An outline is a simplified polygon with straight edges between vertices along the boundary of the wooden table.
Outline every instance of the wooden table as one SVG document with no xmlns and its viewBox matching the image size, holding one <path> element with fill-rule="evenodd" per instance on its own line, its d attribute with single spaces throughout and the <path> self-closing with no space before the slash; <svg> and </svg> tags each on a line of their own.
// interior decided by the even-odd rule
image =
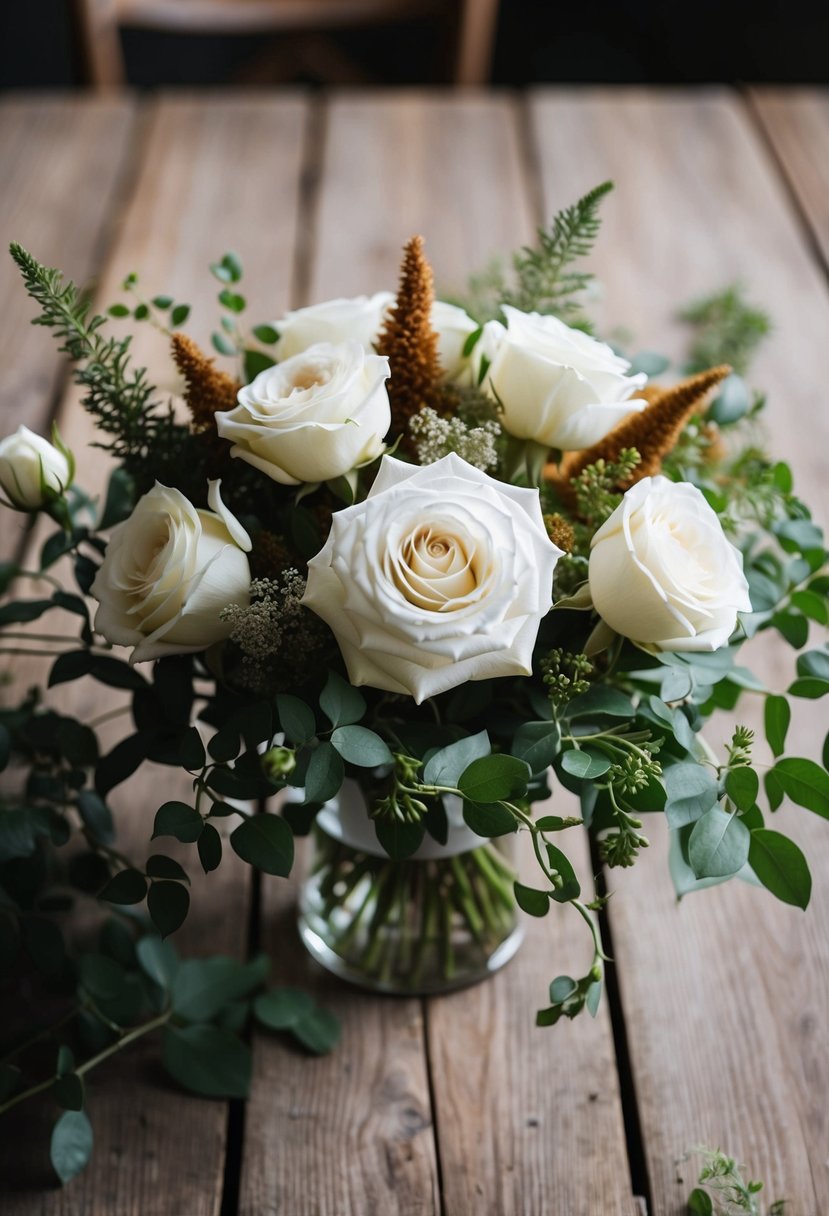
<svg viewBox="0 0 829 1216">
<path fill-rule="evenodd" d="M 94 1076 L 88 1102 L 97 1140 L 91 1168 L 63 1191 L 51 1190 L 45 1148 L 21 1151 L 5 1128 L 4 1216 L 306 1216 L 362 1216 L 425 1213 L 527 1216 L 671 1216 L 684 1211 L 691 1173 L 674 1161 L 697 1143 L 725 1147 L 792 1202 L 792 1216 L 815 1216 L 829 1200 L 829 947 L 829 829 L 806 811 L 781 811 L 809 851 L 816 881 L 806 916 L 738 882 L 674 905 L 660 824 L 648 825 L 653 846 L 632 873 L 615 874 L 608 922 L 618 975 L 597 1017 L 540 1032 L 532 1024 L 548 976 L 581 964 L 585 944 L 566 915 L 532 923 L 518 959 L 492 981 L 451 997 L 421 1001 L 371 998 L 325 977 L 303 957 L 293 926 L 291 885 L 273 878 L 253 887 L 248 869 L 229 862 L 198 886 L 180 946 L 196 952 L 268 950 L 276 977 L 310 986 L 344 1020 L 342 1046 L 325 1060 L 303 1059 L 277 1037 L 254 1035 L 255 1079 L 249 1104 L 203 1101 L 173 1091 L 162 1075 L 151 1043 Z M 504 94 L 353 93 L 323 100 L 296 93 L 173 95 L 143 99 L 7 98 L 0 103 L 0 232 L 83 280 L 97 280 L 108 304 L 131 269 L 152 289 L 195 302 L 193 333 L 205 343 L 217 313 L 207 263 L 234 247 L 248 268 L 245 290 L 256 318 L 278 317 L 287 306 L 394 286 L 401 242 L 416 230 L 425 234 L 440 286 L 457 289 L 470 271 L 530 237 L 535 224 L 607 176 L 618 182 L 594 264 L 603 282 L 602 327 L 625 326 L 642 346 L 679 353 L 683 339 L 676 306 L 737 279 L 774 315 L 775 328 L 752 377 L 770 393 L 774 449 L 795 464 L 803 496 L 818 502 L 826 482 L 829 307 L 829 94 L 590 90 Z M 22 422 L 42 430 L 57 407 L 64 436 L 77 451 L 90 434 L 46 333 L 28 326 L 29 308 L 10 262 L 0 262 L 2 433 Z M 146 774 L 126 789 L 117 805 L 124 832 L 144 842 L 153 801 Z M 820 748 L 819 703 L 808 703 L 802 746 Z M 769 681 L 788 679 L 778 649 L 762 657 Z M 104 474 L 81 460 L 84 483 Z"/>
</svg>

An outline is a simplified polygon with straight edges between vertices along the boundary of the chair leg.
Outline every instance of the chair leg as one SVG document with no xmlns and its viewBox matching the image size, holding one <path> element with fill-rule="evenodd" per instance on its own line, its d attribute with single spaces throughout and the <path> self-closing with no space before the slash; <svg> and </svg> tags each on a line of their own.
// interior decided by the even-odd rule
<svg viewBox="0 0 829 1216">
<path fill-rule="evenodd" d="M 117 19 L 117 0 L 72 0 L 73 15 L 77 39 L 84 68 L 85 83 L 100 91 L 121 88 L 126 82 L 126 73 Z"/>
<path fill-rule="evenodd" d="M 460 11 L 458 27 L 458 43 L 455 65 L 454 84 L 461 86 L 480 86 L 489 82 L 491 71 L 499 6 L 499 0 L 459 0 Z"/>
</svg>

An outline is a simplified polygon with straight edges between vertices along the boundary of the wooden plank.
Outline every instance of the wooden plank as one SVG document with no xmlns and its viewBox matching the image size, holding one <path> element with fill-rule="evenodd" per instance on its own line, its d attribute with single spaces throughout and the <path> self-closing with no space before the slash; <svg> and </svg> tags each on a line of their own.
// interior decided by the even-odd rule
<svg viewBox="0 0 829 1216">
<path fill-rule="evenodd" d="M 829 267 L 829 91 L 812 88 L 782 89 L 764 87 L 750 90 L 749 99 L 775 154 L 779 159 L 790 186 L 808 221 L 823 258 L 824 265 Z"/>
<path fill-rule="evenodd" d="M 465 993 L 427 1002 L 428 1045 L 444 1212 L 588 1211 L 584 1175 L 615 1177 L 617 1189 L 586 1187 L 603 1212 L 632 1211 L 608 1024 L 604 1016 L 587 1028 L 546 1035 L 533 1031 L 533 1011 L 544 998 L 548 968 L 569 960 L 543 932 L 533 931 L 520 957 L 501 976 Z M 444 290 L 462 287 L 469 272 L 529 237 L 533 221 L 513 105 L 504 99 L 474 98 L 450 102 L 439 94 L 341 99 L 329 110 L 309 299 L 394 288 L 401 243 L 420 230 Z M 435 1211 L 435 1166 L 420 1008 L 415 1001 L 383 1001 L 348 990 L 302 962 L 296 973 L 344 1018 L 343 1043 L 330 1059 L 309 1064 L 278 1043 L 265 1039 L 258 1046 L 254 1094 L 248 1111 L 241 1211 L 252 1216 L 303 1209 L 320 1215 Z M 283 884 L 266 883 L 266 933 L 272 949 L 286 949 L 285 909 L 289 899 Z"/>
<path fill-rule="evenodd" d="M 826 827 L 806 811 L 790 809 L 779 816 L 808 852 L 817 884 L 807 916 L 737 882 L 688 899 L 676 910 L 666 865 L 664 824 L 647 824 L 654 847 L 630 875 L 612 876 L 618 894 L 609 907 L 644 1137 L 653 1212 L 679 1216 L 689 1187 L 679 1187 L 673 1161 L 697 1143 L 720 1145 L 750 1164 L 752 1175 L 766 1178 L 769 1196 L 786 1195 L 797 1210 L 813 1212 L 829 1190 L 825 1148 L 829 985 L 829 898 L 820 878 L 829 863 Z M 738 279 L 773 314 L 775 333 L 758 360 L 751 379 L 770 391 L 769 430 L 773 451 L 793 464 L 799 490 L 810 502 L 821 503 L 827 433 L 825 414 L 814 406 L 823 371 L 823 338 L 829 324 L 829 305 L 822 273 L 811 257 L 791 211 L 784 186 L 774 173 L 744 111 L 724 93 L 540 92 L 532 109 L 547 212 L 609 176 L 619 184 L 594 261 L 603 283 L 603 327 L 624 324 L 642 345 L 676 354 L 682 349 L 682 332 L 672 317 L 683 302 Z M 785 647 L 758 638 L 748 656 L 773 687 L 786 688 L 793 662 Z M 815 755 L 820 745 L 820 717 L 808 705 L 790 734 L 795 752 Z M 737 719 L 759 728 L 757 707 L 747 703 Z M 720 735 L 733 719 L 712 726 Z"/>
<path fill-rule="evenodd" d="M 18 96 L 0 100 L 0 160 L 5 170 L 4 187 L 0 195 L 0 296 L 5 302 L 3 324 L 0 328 L 0 366 L 4 370 L 0 387 L 0 435 L 6 436 L 23 423 L 36 432 L 46 433 L 65 367 L 56 345 L 44 340 L 44 331 L 30 327 L 30 313 L 21 304 L 19 272 L 6 251 L 9 242 L 16 239 L 48 265 L 64 262 L 68 274 L 85 284 L 97 273 L 106 241 L 107 223 L 124 180 L 128 153 L 134 133 L 135 109 L 130 99 L 75 101 L 69 106 L 64 99 Z M 22 538 L 26 517 L 5 512 L 0 543 L 0 556 L 9 558 Z"/>
<path fill-rule="evenodd" d="M 255 272 L 248 296 L 259 318 L 279 313 L 286 305 L 293 264 L 306 107 L 297 100 L 249 100 L 230 97 L 212 102 L 181 98 L 152 105 L 138 180 L 99 293 L 104 303 L 116 298 L 126 271 L 139 270 L 150 291 L 164 291 L 194 303 L 194 333 L 203 341 L 213 326 L 215 288 L 206 265 L 232 246 Z M 49 1184 L 42 1134 L 37 1140 L 37 1158 L 21 1153 L 4 1163 L 4 1180 L 12 1196 L 3 1212 L 15 1216 L 38 1212 L 114 1216 L 175 1212 L 196 1216 L 216 1216 L 221 1205 L 228 1114 L 226 1102 L 206 1102 L 172 1090 L 160 1071 L 157 1041 L 121 1058 L 93 1077 L 88 1105 L 96 1136 L 96 1149 L 89 1169 L 66 1190 L 47 1195 L 33 1189 Z M 187 953 L 245 953 L 250 872 L 227 849 L 222 867 L 209 878 L 193 873 L 193 911 L 176 943 Z M 158 804 L 160 783 L 173 798 L 189 784 L 179 773 L 143 766 L 135 780 L 120 788 L 111 798 L 128 847 L 148 851 L 151 817 Z M 65 436 L 79 456 L 80 477 L 89 489 L 100 489 L 108 470 L 105 456 L 81 450 L 92 434 L 89 421 L 69 393 L 61 417 Z M 67 693 L 82 718 L 102 709 L 100 690 L 72 686 Z M 138 351 L 161 363 L 164 354 L 150 339 L 137 342 Z"/>
</svg>

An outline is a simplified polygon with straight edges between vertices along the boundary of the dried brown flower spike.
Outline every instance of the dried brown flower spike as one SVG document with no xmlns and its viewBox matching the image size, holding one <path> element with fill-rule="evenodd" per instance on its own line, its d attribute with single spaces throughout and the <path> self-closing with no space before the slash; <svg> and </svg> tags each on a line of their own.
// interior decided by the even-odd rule
<svg viewBox="0 0 829 1216">
<path fill-rule="evenodd" d="M 174 361 L 186 380 L 185 400 L 192 418 L 192 430 L 197 433 L 215 433 L 214 415 L 219 411 L 227 411 L 235 408 L 238 385 L 232 377 L 214 366 L 214 361 L 206 355 L 192 339 L 183 333 L 173 333 L 172 338 L 172 350 Z"/>
<path fill-rule="evenodd" d="M 641 412 L 632 414 L 600 441 L 588 449 L 567 455 L 559 469 L 550 466 L 549 480 L 554 484 L 561 498 L 570 505 L 575 500 L 571 485 L 585 468 L 601 459 L 609 463 L 617 460 L 624 449 L 636 448 L 641 459 L 631 474 L 617 489 L 624 490 L 643 478 L 659 473 L 663 457 L 673 449 L 689 419 L 702 408 L 709 393 L 730 374 L 732 369 L 727 365 L 721 365 L 693 376 L 668 389 L 647 388 L 642 395 L 649 399 L 649 404 Z"/>
<path fill-rule="evenodd" d="M 431 311 L 434 298 L 433 273 L 423 251 L 423 238 L 417 234 L 405 244 L 396 305 L 391 309 L 378 340 L 378 351 L 390 359 L 391 373 L 388 388 L 391 407 L 391 436 L 403 435 L 403 445 L 411 445 L 412 441 L 408 434 L 409 420 L 424 406 L 439 407 L 441 370 L 438 352 L 438 337 L 431 325 Z"/>
</svg>

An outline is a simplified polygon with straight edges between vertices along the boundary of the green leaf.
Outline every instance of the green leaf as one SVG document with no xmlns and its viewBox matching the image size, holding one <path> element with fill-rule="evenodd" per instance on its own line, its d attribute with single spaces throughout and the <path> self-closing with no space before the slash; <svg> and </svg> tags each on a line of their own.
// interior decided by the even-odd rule
<svg viewBox="0 0 829 1216">
<path fill-rule="evenodd" d="M 535 917 L 543 917 L 547 915 L 550 906 L 548 892 L 529 887 L 516 881 L 514 885 L 514 892 L 517 904 L 523 911 Z"/>
<path fill-rule="evenodd" d="M 604 753 L 588 748 L 583 748 L 579 750 L 569 749 L 561 754 L 560 761 L 562 769 L 571 776 L 581 780 L 593 780 L 605 774 L 611 768 L 611 761 Z"/>
<path fill-rule="evenodd" d="M 806 858 L 795 842 L 778 832 L 766 829 L 757 829 L 751 833 L 748 861 L 761 883 L 778 898 L 784 902 L 805 909 L 809 903 L 812 881 Z"/>
<path fill-rule="evenodd" d="M 221 305 L 229 311 L 236 314 L 243 312 L 246 306 L 246 300 L 241 294 L 235 293 L 226 288 L 219 292 L 219 301 Z"/>
<path fill-rule="evenodd" d="M 252 332 L 257 340 L 267 345 L 274 345 L 279 339 L 279 333 L 273 326 L 266 324 L 262 324 L 254 327 Z"/>
<path fill-rule="evenodd" d="M 81 790 L 78 795 L 77 802 L 79 813 L 84 824 L 95 837 L 104 844 L 110 843 L 114 837 L 114 827 L 111 812 L 102 798 L 95 792 L 91 790 Z"/>
<path fill-rule="evenodd" d="M 601 715 L 623 718 L 630 718 L 634 716 L 635 711 L 630 698 L 615 688 L 593 684 L 586 692 L 575 698 L 567 705 L 566 714 L 568 719 Z"/>
<path fill-rule="evenodd" d="M 78 970 L 80 982 L 89 994 L 96 1000 L 111 1000 L 118 996 L 125 982 L 124 969 L 113 959 L 101 954 L 89 953 L 80 955 L 78 962 Z"/>
<path fill-rule="evenodd" d="M 83 1111 L 68 1110 L 62 1114 L 53 1127 L 50 1144 L 50 1159 L 57 1176 L 64 1185 L 81 1172 L 89 1161 L 93 1146 L 93 1130 L 88 1118 Z"/>
<path fill-rule="evenodd" d="M 344 766 L 342 758 L 334 746 L 326 740 L 322 742 L 311 753 L 305 778 L 305 801 L 313 803 L 325 803 L 334 797 L 341 788 L 344 777 Z"/>
<path fill-rule="evenodd" d="M 237 254 L 231 251 L 224 254 L 221 264 L 227 271 L 230 277 L 230 281 L 236 283 L 242 278 L 243 270 L 241 262 Z"/>
<path fill-rule="evenodd" d="M 103 511 L 97 528 L 106 530 L 123 521 L 131 514 L 135 498 L 135 481 L 122 467 L 117 467 L 110 476 Z"/>
<path fill-rule="evenodd" d="M 366 713 L 366 703 L 362 694 L 336 672 L 330 671 L 325 685 L 320 696 L 320 708 L 334 727 L 356 724 Z"/>
<path fill-rule="evenodd" d="M 141 321 L 145 320 L 149 317 L 150 313 L 149 307 L 143 302 L 137 305 L 134 310 L 133 316 L 136 321 Z"/>
<path fill-rule="evenodd" d="M 825 597 L 811 590 L 801 590 L 793 593 L 791 597 L 791 604 L 807 617 L 822 625 L 829 625 L 829 608 Z"/>
<path fill-rule="evenodd" d="M 190 772 L 195 772 L 202 769 L 206 761 L 206 756 L 204 747 L 201 737 L 197 728 L 193 726 L 188 728 L 182 737 L 180 748 L 180 761 L 182 766 Z"/>
<path fill-rule="evenodd" d="M 301 990 L 288 987 L 272 989 L 256 997 L 253 1006 L 254 1017 L 266 1028 L 278 1031 L 290 1029 L 313 1012 L 316 1006 L 310 995 Z"/>
<path fill-rule="evenodd" d="M 179 967 L 178 955 L 172 943 L 154 935 L 147 935 L 139 940 L 136 947 L 136 952 L 139 963 L 145 974 L 165 991 L 169 989 L 173 983 Z"/>
<path fill-rule="evenodd" d="M 255 379 L 262 371 L 266 370 L 275 365 L 275 361 L 268 355 L 258 350 L 246 349 L 243 354 L 244 368 L 244 378 L 249 383 Z"/>
<path fill-rule="evenodd" d="M 121 303 L 115 303 L 107 308 L 108 315 L 115 318 L 123 318 L 130 315 L 130 309 L 125 305 Z"/>
<path fill-rule="evenodd" d="M 714 1209 L 713 1202 L 709 1194 L 700 1188 L 694 1188 L 688 1199 L 688 1211 L 691 1216 L 714 1216 Z"/>
<path fill-rule="evenodd" d="M 294 857 L 294 840 L 289 826 L 280 816 L 261 812 L 243 820 L 230 836 L 230 843 L 235 852 L 245 861 L 270 874 L 286 877 L 290 873 Z"/>
<path fill-rule="evenodd" d="M 750 810 L 756 802 L 759 791 L 759 778 L 755 770 L 746 766 L 741 766 L 728 771 L 725 780 L 726 793 L 738 810 L 744 812 Z"/>
<path fill-rule="evenodd" d="M 807 619 L 803 615 L 787 612 L 777 612 L 772 616 L 771 623 L 792 648 L 799 649 L 807 643 L 809 628 Z M 755 611 L 761 610 L 754 605 Z"/>
<path fill-rule="evenodd" d="M 29 601 L 17 601 L 7 604 L 0 608 L 0 626 L 11 624 L 31 622 L 38 619 L 47 611 L 55 606 L 52 600 L 31 600 Z"/>
<path fill-rule="evenodd" d="M 183 325 L 189 317 L 191 310 L 189 305 L 185 304 L 178 304 L 172 311 L 170 319 L 171 324 L 174 328 Z"/>
<path fill-rule="evenodd" d="M 152 298 L 152 303 L 154 307 L 162 311 L 165 311 L 170 308 L 173 303 L 173 298 L 166 295 L 158 295 Z"/>
<path fill-rule="evenodd" d="M 551 899 L 562 903 L 579 897 L 581 891 L 580 884 L 570 861 L 566 855 L 554 845 L 547 843 L 546 847 L 550 868 L 558 872 L 564 882 L 560 888 L 554 888 L 550 893 Z"/>
<path fill-rule="evenodd" d="M 328 1054 L 338 1043 L 341 1032 L 340 1022 L 332 1013 L 316 1007 L 311 1013 L 291 1027 L 291 1033 L 308 1051 L 316 1055 Z"/>
<path fill-rule="evenodd" d="M 81 1111 L 84 1104 L 84 1088 L 82 1078 L 76 1073 L 70 1072 L 56 1079 L 51 1091 L 53 1098 L 65 1111 Z"/>
<path fill-rule="evenodd" d="M 667 793 L 665 812 L 670 827 L 675 829 L 699 819 L 716 804 L 718 797 L 718 787 L 716 779 L 709 770 L 697 764 L 684 762 L 665 768 L 664 773 L 664 782 Z"/>
<path fill-rule="evenodd" d="M 764 784 L 767 798 L 769 803 L 770 809 L 774 812 L 778 809 L 784 800 L 785 794 L 782 786 L 779 780 L 774 774 L 773 770 L 768 770 L 764 775 Z"/>
<path fill-rule="evenodd" d="M 236 348 L 234 344 L 227 339 L 222 333 L 215 331 L 211 334 L 211 342 L 215 350 L 219 353 L 232 358 L 236 353 Z"/>
<path fill-rule="evenodd" d="M 315 737 L 316 733 L 316 725 L 315 716 L 312 710 L 305 702 L 294 696 L 287 694 L 277 694 L 276 702 L 280 723 L 288 741 L 297 746 L 301 746 Z"/>
<path fill-rule="evenodd" d="M 197 846 L 199 858 L 205 873 L 209 873 L 218 868 L 222 858 L 222 838 L 214 826 L 206 822 L 198 839 Z"/>
<path fill-rule="evenodd" d="M 786 795 L 799 805 L 808 809 L 825 818 L 829 818 L 829 773 L 815 762 L 804 758 L 785 758 L 778 761 L 768 775 L 776 778 Z"/>
<path fill-rule="evenodd" d="M 829 681 L 815 678 L 801 678 L 792 682 L 787 691 L 789 695 L 812 700 L 819 699 L 829 694 Z"/>
<path fill-rule="evenodd" d="M 810 520 L 802 519 L 783 520 L 772 528 L 785 552 L 806 552 L 816 549 L 821 549 L 823 545 L 823 534 L 821 529 Z"/>
<path fill-rule="evenodd" d="M 180 927 L 186 918 L 189 908 L 190 896 L 185 886 L 177 882 L 165 880 L 152 882 L 147 898 L 148 908 L 152 921 L 162 938 L 166 938 Z"/>
<path fill-rule="evenodd" d="M 474 735 L 469 735 L 435 751 L 425 765 L 423 776 L 423 784 L 456 788 L 461 775 L 473 761 L 489 755 L 491 747 L 487 731 L 482 731 Z"/>
<path fill-rule="evenodd" d="M 246 1098 L 249 1091 L 252 1061 L 250 1049 L 231 1031 L 208 1024 L 199 1024 L 183 1027 L 166 1027 L 163 1040 L 163 1062 L 170 1075 L 188 1091 L 207 1097 L 224 1098 Z"/>
<path fill-rule="evenodd" d="M 629 372 L 632 375 L 643 372 L 650 377 L 658 376 L 670 367 L 670 360 L 663 355 L 657 352 L 644 350 L 637 353 L 631 361 Z"/>
<path fill-rule="evenodd" d="M 116 786 L 132 775 L 147 757 L 147 750 L 152 738 L 147 732 L 140 731 L 123 739 L 105 756 L 98 763 L 95 776 L 95 786 L 98 793 L 104 798 Z"/>
<path fill-rule="evenodd" d="M 393 756 L 384 740 L 375 732 L 359 725 L 349 725 L 335 728 L 331 736 L 331 742 L 346 762 L 360 767 L 373 768 L 394 762 Z"/>
<path fill-rule="evenodd" d="M 375 830 L 378 841 L 389 857 L 395 861 L 401 861 L 413 855 L 420 846 L 425 835 L 425 825 L 421 822 L 412 823 L 402 822 L 396 819 L 379 819 L 374 821 Z"/>
<path fill-rule="evenodd" d="M 530 721 L 522 725 L 515 734 L 511 746 L 511 754 L 527 763 L 534 775 L 545 772 L 559 753 L 561 742 L 561 733 L 557 722 L 551 721 Z"/>
<path fill-rule="evenodd" d="M 736 374 L 732 373 L 722 383 L 718 394 L 707 411 L 707 417 L 722 426 L 730 425 L 737 421 L 747 413 L 751 406 L 751 394 L 744 380 Z"/>
<path fill-rule="evenodd" d="M 765 735 L 775 757 L 779 757 L 785 749 L 785 741 L 791 718 L 791 709 L 785 697 L 781 696 L 770 696 L 766 698 L 764 713 Z"/>
<path fill-rule="evenodd" d="M 812 650 L 798 656 L 796 666 L 798 675 L 802 677 L 811 677 L 822 680 L 829 681 L 829 653 L 825 650 Z"/>
<path fill-rule="evenodd" d="M 474 760 L 463 772 L 458 781 L 458 787 L 464 798 L 472 802 L 486 804 L 521 797 L 525 794 L 531 774 L 529 766 L 525 761 L 508 755 L 488 755 Z"/>
<path fill-rule="evenodd" d="M 697 878 L 730 876 L 742 869 L 748 858 L 750 833 L 737 814 L 729 815 L 718 806 L 706 812 L 695 824 L 689 840 L 688 853 L 690 864 Z"/>
<path fill-rule="evenodd" d="M 143 901 L 147 891 L 147 883 L 143 874 L 134 869 L 125 869 L 115 874 L 100 892 L 98 898 L 114 904 L 125 905 L 137 904 Z"/>
<path fill-rule="evenodd" d="M 174 859 L 162 854 L 153 854 L 148 857 L 145 868 L 146 874 L 152 878 L 161 879 L 166 879 L 189 882 L 188 875 L 182 866 Z"/>
<path fill-rule="evenodd" d="M 203 828 L 202 816 L 192 807 L 180 801 L 168 801 L 160 807 L 155 816 L 152 839 L 166 836 L 170 836 L 184 843 L 193 843 L 198 840 Z"/>
<path fill-rule="evenodd" d="M 172 994 L 173 1008 L 177 1016 L 191 1022 L 205 1022 L 215 1019 L 225 1006 L 247 997 L 262 985 L 267 974 L 268 960 L 263 955 L 245 964 L 226 956 L 213 956 L 207 958 L 182 960 L 173 979 Z"/>
<path fill-rule="evenodd" d="M 511 812 L 497 802 L 491 804 L 471 802 L 465 802 L 463 808 L 463 818 L 468 827 L 479 836 L 486 838 L 493 838 L 508 834 L 517 830 L 517 823 Z"/>
</svg>

